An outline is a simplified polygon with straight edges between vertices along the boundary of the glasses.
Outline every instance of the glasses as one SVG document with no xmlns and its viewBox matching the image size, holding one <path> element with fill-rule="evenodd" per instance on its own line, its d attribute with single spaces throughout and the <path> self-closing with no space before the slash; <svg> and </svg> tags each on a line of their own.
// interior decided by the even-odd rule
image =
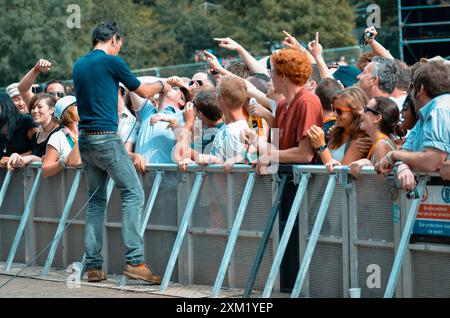
<svg viewBox="0 0 450 318">
<path fill-rule="evenodd" d="M 380 115 L 381 114 L 380 112 L 366 106 L 364 108 L 364 113 L 371 112 L 376 115 Z"/>
<path fill-rule="evenodd" d="M 196 82 L 199 86 L 203 86 L 203 81 L 201 80 L 192 80 L 189 82 L 189 86 L 191 86 L 195 84 Z"/>
<path fill-rule="evenodd" d="M 53 97 L 58 96 L 58 98 L 61 98 L 65 96 L 65 93 L 61 91 L 56 91 L 58 92 L 48 92 L 48 94 L 49 94 Z"/>
<path fill-rule="evenodd" d="M 342 116 L 344 112 L 352 112 L 352 109 L 348 107 L 339 108 L 335 108 L 332 104 L 332 111 L 334 111 L 338 116 Z"/>
</svg>

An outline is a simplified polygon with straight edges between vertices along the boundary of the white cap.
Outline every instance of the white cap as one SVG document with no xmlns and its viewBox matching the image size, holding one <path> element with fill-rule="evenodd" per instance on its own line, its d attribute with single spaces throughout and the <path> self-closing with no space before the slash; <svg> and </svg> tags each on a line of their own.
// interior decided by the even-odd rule
<svg viewBox="0 0 450 318">
<path fill-rule="evenodd" d="M 60 120 L 65 110 L 69 107 L 75 104 L 76 104 L 76 100 L 75 96 L 69 95 L 68 95 L 58 100 L 58 101 L 55 106 L 54 116 Z"/>
<path fill-rule="evenodd" d="M 6 88 L 6 92 L 12 99 L 12 97 L 20 95 L 20 93 L 18 89 L 19 83 L 14 83 L 10 85 Z"/>
</svg>

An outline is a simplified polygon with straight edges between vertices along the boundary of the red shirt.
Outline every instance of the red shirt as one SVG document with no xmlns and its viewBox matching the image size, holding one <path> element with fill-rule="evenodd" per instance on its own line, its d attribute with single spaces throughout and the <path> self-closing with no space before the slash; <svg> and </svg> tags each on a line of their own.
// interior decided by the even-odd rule
<svg viewBox="0 0 450 318">
<path fill-rule="evenodd" d="M 297 147 L 302 139 L 307 136 L 307 131 L 313 124 L 319 127 L 323 127 L 323 113 L 320 100 L 317 96 L 303 87 L 295 96 L 289 106 L 286 100 L 279 101 L 276 111 L 274 128 L 279 128 L 279 149 L 283 150 Z"/>
</svg>

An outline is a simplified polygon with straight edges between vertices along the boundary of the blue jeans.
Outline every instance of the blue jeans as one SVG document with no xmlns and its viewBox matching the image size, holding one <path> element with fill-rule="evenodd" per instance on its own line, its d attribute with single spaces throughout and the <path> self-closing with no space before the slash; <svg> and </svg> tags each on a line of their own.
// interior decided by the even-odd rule
<svg viewBox="0 0 450 318">
<path fill-rule="evenodd" d="M 141 222 L 141 215 L 144 202 L 144 193 L 135 168 L 124 147 L 120 138 L 117 134 L 107 134 L 105 135 L 80 135 L 79 142 L 79 148 L 85 175 L 87 180 L 89 197 L 93 196 L 88 203 L 85 233 L 86 269 L 101 269 L 103 262 L 101 252 L 103 237 L 103 229 L 106 209 L 108 176 L 113 180 L 120 193 L 122 201 L 122 235 L 126 250 L 126 263 L 133 265 L 144 264 L 143 249 L 143 240 L 138 233 Z"/>
</svg>

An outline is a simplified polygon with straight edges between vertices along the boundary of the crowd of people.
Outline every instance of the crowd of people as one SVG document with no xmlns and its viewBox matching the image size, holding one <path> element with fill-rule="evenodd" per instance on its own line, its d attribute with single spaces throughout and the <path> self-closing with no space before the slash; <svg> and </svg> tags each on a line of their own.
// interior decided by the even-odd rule
<svg viewBox="0 0 450 318">
<path fill-rule="evenodd" d="M 52 62 L 42 59 L 17 83 L 9 85 L 5 93 L 0 93 L 0 129 L 1 164 L 10 170 L 34 162 L 42 162 L 43 176 L 53 176 L 66 166 L 84 166 L 93 203 L 89 206 L 86 240 L 87 261 L 92 281 L 104 280 L 99 253 L 101 241 L 97 236 L 102 223 L 100 216 L 105 203 L 106 176 L 114 177 L 124 202 L 124 217 L 143 207 L 143 192 L 137 181 L 137 173 L 145 173 L 147 164 L 177 163 L 183 172 L 189 164 L 222 164 L 228 173 L 235 164 L 253 164 L 259 173 L 273 173 L 277 164 L 324 164 L 331 173 L 337 166 L 349 166 L 351 174 L 358 178 L 362 167 L 374 167 L 379 174 L 394 171 L 403 189 L 413 191 L 416 181 L 412 171 L 438 172 L 445 181 L 450 179 L 450 62 L 442 58 L 423 59 L 410 66 L 396 59 L 376 40 L 377 31 L 372 27 L 365 31 L 373 35 L 365 40 L 372 50 L 362 54 L 356 66 L 329 65 L 324 61 L 318 32 L 306 49 L 295 38 L 284 30 L 284 47 L 260 60 L 255 59 L 242 45 L 229 38 L 215 38 L 220 47 L 236 52 L 242 60 L 225 68 L 209 50 L 204 52 L 210 68 L 199 71 L 190 78 L 174 76 L 167 78 L 145 77 L 136 78 L 118 55 L 125 36 L 115 23 L 104 23 L 96 27 L 93 36 L 94 50 L 76 62 L 73 72 L 74 95 L 68 95 L 62 82 L 54 80 L 48 83 L 43 93 L 34 94 L 32 88 L 39 75 L 51 71 Z M 142 242 L 137 236 L 137 218 L 125 217 L 128 272 L 129 277 L 146 277 L 148 281 L 159 283 L 161 279 L 143 265 Z"/>
</svg>

